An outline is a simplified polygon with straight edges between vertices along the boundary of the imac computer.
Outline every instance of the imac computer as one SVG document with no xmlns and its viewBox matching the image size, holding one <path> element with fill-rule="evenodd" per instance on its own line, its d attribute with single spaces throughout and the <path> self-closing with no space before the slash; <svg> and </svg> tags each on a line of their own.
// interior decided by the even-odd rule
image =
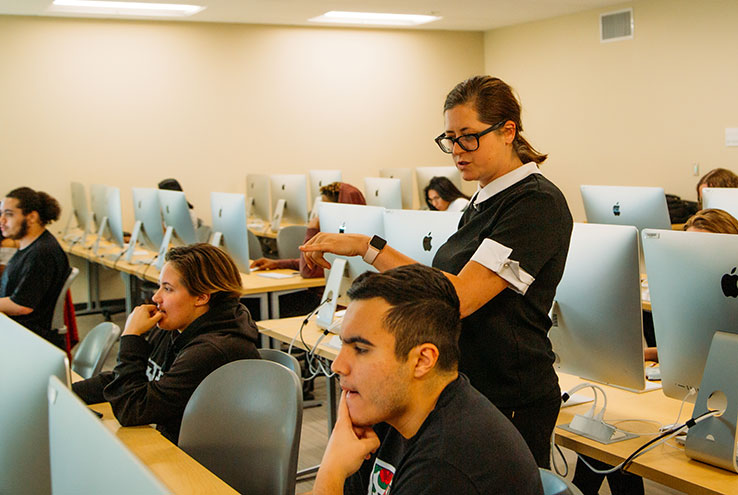
<svg viewBox="0 0 738 495">
<path fill-rule="evenodd" d="M 667 396 L 681 400 L 685 398 L 693 402 L 696 396 L 687 394 L 690 389 L 699 389 L 709 348 L 716 331 L 732 333 L 738 333 L 738 272 L 738 235 L 646 229 L 642 234 L 655 334 L 658 350 L 663 389 Z"/>
<path fill-rule="evenodd" d="M 608 186 L 582 185 L 580 188 L 586 216 L 588 223 L 623 225 L 633 225 L 640 231 L 646 228 L 663 229 L 671 229 L 671 224 L 664 189 L 660 187 Z"/>
<path fill-rule="evenodd" d="M 99 231 L 103 220 L 106 214 L 107 204 L 107 186 L 100 184 L 90 184 L 90 207 L 95 225 L 95 232 Z"/>
<path fill-rule="evenodd" d="M 211 192 L 211 199 L 212 227 L 213 233 L 211 243 L 216 246 L 221 247 L 232 257 L 241 273 L 250 273 L 250 267 L 248 233 L 246 211 L 246 200 L 243 194 Z"/>
<path fill-rule="evenodd" d="M 162 225 L 162 218 L 158 190 L 153 188 L 132 188 L 135 222 L 140 225 L 138 232 L 137 239 L 134 240 L 132 235 L 131 243 L 133 244 L 137 241 L 150 250 L 156 252 L 160 249 L 163 240 L 164 232 Z M 134 227 L 134 232 L 136 231 L 136 227 Z"/>
<path fill-rule="evenodd" d="M 421 209 L 427 209 L 427 205 L 425 199 L 424 189 L 430 182 L 433 177 L 440 176 L 446 177 L 460 190 L 462 190 L 462 181 L 460 173 L 455 166 L 444 166 L 440 167 L 417 167 L 416 170 L 418 196 Z"/>
<path fill-rule="evenodd" d="M 563 275 L 557 289 L 551 314 L 552 326 L 548 334 L 555 356 L 555 368 L 560 371 L 594 381 L 641 392 L 646 386 L 645 377 L 638 239 L 636 227 L 595 224 L 575 223 Z"/>
<path fill-rule="evenodd" d="M 410 168 L 384 168 L 379 170 L 379 176 L 386 178 L 395 178 L 400 180 L 402 192 L 402 209 L 412 209 L 414 202 L 414 191 L 413 170 Z"/>
<path fill-rule="evenodd" d="M 310 184 L 310 197 L 315 198 L 320 197 L 320 188 L 329 184 L 342 181 L 342 174 L 341 170 L 309 170 Z"/>
<path fill-rule="evenodd" d="M 247 205 L 248 208 L 247 212 L 249 217 L 264 222 L 269 222 L 271 218 L 271 205 L 269 193 L 270 187 L 268 175 L 260 174 L 247 174 L 246 194 L 248 202 Z"/>
<path fill-rule="evenodd" d="M 72 217 L 74 217 L 78 228 L 82 231 L 80 236 L 76 240 L 84 240 L 84 236 L 92 231 L 91 218 L 90 210 L 88 206 L 85 188 L 83 184 L 78 182 L 71 182 L 71 197 L 73 210 L 66 227 L 65 232 L 65 236 L 69 233 Z"/>
<path fill-rule="evenodd" d="M 330 203 L 320 203 L 319 208 L 319 217 L 321 232 L 336 233 L 355 233 L 370 236 L 377 235 L 384 236 L 384 208 L 371 206 Z M 343 305 L 349 304 L 346 293 L 354 278 L 366 271 L 377 271 L 373 266 L 364 262 L 361 256 L 345 257 L 328 254 L 324 257 L 329 263 L 333 264 L 337 257 L 347 260 L 343 276 L 340 280 L 340 287 L 336 289 L 327 286 L 324 296 L 331 290 L 338 293 L 336 300 Z M 326 270 L 326 279 L 337 278 L 330 275 L 330 270 Z"/>
<path fill-rule="evenodd" d="M 367 205 L 374 206 L 378 206 L 390 209 L 402 209 L 402 192 L 400 179 L 388 178 L 367 177 L 364 179 L 365 185 L 365 196 Z"/>
<path fill-rule="evenodd" d="M 282 220 L 286 223 L 303 225 L 307 223 L 308 217 L 307 186 L 307 180 L 305 175 L 299 174 L 270 175 L 271 195 L 271 199 L 273 207 L 272 226 L 272 230 L 277 231 Z M 279 224 L 275 220 L 280 220 Z"/>
<path fill-rule="evenodd" d="M 111 236 L 106 238 L 121 248 L 125 248 L 122 220 L 122 213 L 120 193 L 120 189 L 117 187 L 107 187 L 106 215 L 108 220 L 108 229 L 107 233 Z"/>
<path fill-rule="evenodd" d="M 725 211 L 734 217 L 738 219 L 738 188 L 708 188 L 710 187 L 702 189 L 702 208 L 707 209 L 720 209 Z"/>
<path fill-rule="evenodd" d="M 51 480 L 49 460 L 49 422 L 47 400 L 47 388 L 50 376 L 55 376 L 67 387 L 70 382 L 68 359 L 64 352 L 0 312 L 0 380 L 2 384 L 2 404 L 0 408 L 0 494 L 24 494 L 51 493 Z M 72 457 L 72 451 L 66 453 Z"/>
<path fill-rule="evenodd" d="M 51 478 L 51 493 L 67 494 L 96 493 L 121 493 L 157 495 L 172 493 L 151 472 L 94 414 L 83 402 L 56 377 L 46 379 L 48 390 L 43 396 L 48 398 L 46 407 L 48 418 L 48 443 Z M 37 454 L 34 448 L 29 449 Z"/>
<path fill-rule="evenodd" d="M 385 210 L 384 225 L 385 238 L 389 245 L 420 263 L 430 266 L 439 247 L 452 235 L 457 231 L 462 212 L 447 212 L 423 210 Z"/>
<path fill-rule="evenodd" d="M 183 192 L 179 191 L 162 190 L 158 190 L 161 211 L 169 236 L 165 231 L 165 237 L 171 237 L 173 244 L 184 245 L 197 243 L 198 241 L 187 201 Z"/>
</svg>

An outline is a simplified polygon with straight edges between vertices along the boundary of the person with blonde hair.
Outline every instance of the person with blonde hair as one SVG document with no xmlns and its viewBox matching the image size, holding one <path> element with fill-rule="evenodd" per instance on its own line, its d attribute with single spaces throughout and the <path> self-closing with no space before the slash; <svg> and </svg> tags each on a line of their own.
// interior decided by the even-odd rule
<svg viewBox="0 0 738 495">
<path fill-rule="evenodd" d="M 183 413 L 189 398 L 202 380 L 214 370 L 230 362 L 242 359 L 260 358 L 257 349 L 258 330 L 248 311 L 238 300 L 242 292 L 240 272 L 233 261 L 223 250 L 208 244 L 200 243 L 171 249 L 166 255 L 166 262 L 159 276 L 159 288 L 153 297 L 153 304 L 144 304 L 135 308 L 128 318 L 121 338 L 117 365 L 113 370 L 74 384 L 72 389 L 88 404 L 108 401 L 118 421 L 124 426 L 130 426 L 156 423 L 159 431 L 172 442 L 177 443 Z"/>
<path fill-rule="evenodd" d="M 726 211 L 718 209 L 702 209 L 688 219 L 683 228 L 684 231 L 699 232 L 730 234 L 738 234 L 738 220 Z"/>
<path fill-rule="evenodd" d="M 702 192 L 705 187 L 715 188 L 738 188 L 738 175 L 729 170 L 722 168 L 716 168 L 705 174 L 699 181 L 696 187 L 698 202 L 701 207 L 702 201 Z"/>
</svg>

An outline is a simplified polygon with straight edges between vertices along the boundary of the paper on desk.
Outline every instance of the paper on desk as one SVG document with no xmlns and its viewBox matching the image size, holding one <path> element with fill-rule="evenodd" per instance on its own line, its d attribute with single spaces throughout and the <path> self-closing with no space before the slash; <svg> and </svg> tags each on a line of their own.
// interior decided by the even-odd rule
<svg viewBox="0 0 738 495">
<path fill-rule="evenodd" d="M 297 273 L 283 274 L 285 273 L 280 273 L 260 272 L 262 273 L 257 273 L 257 275 L 262 277 L 276 279 L 282 279 L 289 278 L 293 277 L 297 275 Z"/>
</svg>

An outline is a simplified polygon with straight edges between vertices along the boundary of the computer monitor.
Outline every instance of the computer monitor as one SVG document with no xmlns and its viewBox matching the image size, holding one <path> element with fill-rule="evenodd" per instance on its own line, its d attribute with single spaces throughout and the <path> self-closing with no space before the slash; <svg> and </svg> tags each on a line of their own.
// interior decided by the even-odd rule
<svg viewBox="0 0 738 495">
<path fill-rule="evenodd" d="M 161 207 L 160 207 L 158 190 L 153 188 L 132 188 L 134 212 L 136 222 L 140 222 L 141 226 L 138 235 L 138 239 L 146 248 L 152 251 L 157 252 L 161 246 L 164 234 L 162 223 Z"/>
<path fill-rule="evenodd" d="M 84 185 L 78 182 L 71 182 L 71 197 L 72 201 L 73 215 L 76 221 L 78 228 L 83 231 L 83 235 L 91 232 L 92 230 L 90 214 L 90 210 L 88 206 L 86 193 Z"/>
<path fill-rule="evenodd" d="M 367 205 L 378 206 L 390 209 L 402 209 L 402 196 L 401 183 L 400 179 L 371 177 L 365 177 L 365 196 Z"/>
<path fill-rule="evenodd" d="M 108 186 L 100 184 L 90 184 L 90 207 L 92 212 L 95 225 L 94 233 L 98 231 L 105 216 L 106 216 L 107 204 L 107 188 Z"/>
<path fill-rule="evenodd" d="M 307 184 L 307 179 L 305 175 L 299 174 L 270 175 L 271 195 L 271 199 L 273 207 L 273 212 L 277 210 L 279 201 L 283 201 L 282 221 L 286 223 L 297 224 L 306 224 L 308 219 Z"/>
<path fill-rule="evenodd" d="M 337 169 L 335 170 L 309 170 L 310 184 L 310 197 L 313 199 L 320 196 L 320 188 L 329 184 L 342 181 L 342 171 Z"/>
<path fill-rule="evenodd" d="M 320 203 L 319 208 L 319 218 L 321 232 L 336 233 L 356 233 L 370 236 L 377 235 L 384 236 L 384 208 L 372 206 L 330 203 Z M 342 279 L 337 300 L 342 305 L 348 305 L 346 293 L 354 278 L 366 271 L 377 271 L 373 266 L 364 262 L 361 256 L 342 257 L 347 260 L 345 274 Z M 338 256 L 331 254 L 326 254 L 325 257 L 328 262 L 332 263 Z M 330 270 L 326 270 L 325 277 L 330 279 Z"/>
<path fill-rule="evenodd" d="M 711 188 L 707 187 L 702 190 L 702 207 L 705 209 L 720 209 L 725 211 L 734 217 L 738 219 L 738 188 Z"/>
<path fill-rule="evenodd" d="M 385 210 L 384 223 L 385 238 L 389 245 L 420 263 L 430 266 L 439 247 L 452 235 L 457 231 L 462 212 L 447 212 L 423 210 Z"/>
<path fill-rule="evenodd" d="M 122 222 L 122 213 L 120 191 L 119 187 L 113 187 L 109 186 L 107 189 L 106 214 L 108 221 L 108 227 L 104 235 L 106 239 L 114 243 L 123 249 L 124 246 L 124 236 Z"/>
<path fill-rule="evenodd" d="M 247 189 L 246 194 L 248 201 L 248 212 L 249 216 L 267 222 L 271 220 L 271 206 L 269 194 L 270 188 L 268 175 L 260 174 L 247 174 Z"/>
<path fill-rule="evenodd" d="M 588 223 L 623 225 L 633 225 L 640 231 L 646 228 L 663 229 L 671 229 L 671 224 L 664 189 L 659 187 L 581 185 L 580 188 L 586 216 Z"/>
<path fill-rule="evenodd" d="M 548 335 L 555 355 L 555 368 L 559 371 L 615 386 L 640 391 L 646 387 L 645 377 L 638 239 L 638 230 L 632 226 L 574 223 L 569 250 L 562 278 L 557 288 L 551 315 L 552 325 Z"/>
<path fill-rule="evenodd" d="M 43 395 L 48 398 L 46 406 L 48 417 L 48 444 L 51 473 L 51 492 L 62 494 L 103 493 L 119 493 L 156 495 L 171 493 L 153 474 L 94 414 L 83 402 L 56 377 L 47 378 L 48 393 Z M 33 449 L 29 449 L 34 453 L 39 454 Z"/>
<path fill-rule="evenodd" d="M 444 166 L 440 167 L 417 167 L 416 170 L 418 196 L 421 209 L 427 209 L 427 205 L 425 199 L 424 189 L 430 182 L 433 177 L 440 176 L 447 177 L 460 191 L 462 188 L 462 181 L 460 173 L 455 166 Z"/>
<path fill-rule="evenodd" d="M 738 278 L 736 267 L 738 263 L 738 235 L 646 229 L 642 234 L 655 334 L 657 343 L 663 389 L 667 396 L 682 400 L 690 388 L 699 389 L 709 348 L 716 331 L 738 333 Z M 687 398 L 694 403 L 696 395 Z"/>
<path fill-rule="evenodd" d="M 402 192 L 402 209 L 412 209 L 414 202 L 414 191 L 413 170 L 410 168 L 383 168 L 379 170 L 379 177 L 400 179 Z"/>
<path fill-rule="evenodd" d="M 198 242 L 189 208 L 184 192 L 180 191 L 158 190 L 161 210 L 165 225 L 172 228 L 172 243 L 180 245 L 194 244 Z"/>
<path fill-rule="evenodd" d="M 242 194 L 211 192 L 211 206 L 213 235 L 211 243 L 216 246 L 221 247 L 231 256 L 242 273 L 250 273 L 250 265 L 246 208 L 246 197 Z"/>
<path fill-rule="evenodd" d="M 15 494 L 51 493 L 51 481 L 49 461 L 49 435 L 47 397 L 47 388 L 50 376 L 55 376 L 68 386 L 70 382 L 68 362 L 66 354 L 58 348 L 0 312 L 0 379 L 2 395 L 0 410 L 0 493 Z"/>
</svg>

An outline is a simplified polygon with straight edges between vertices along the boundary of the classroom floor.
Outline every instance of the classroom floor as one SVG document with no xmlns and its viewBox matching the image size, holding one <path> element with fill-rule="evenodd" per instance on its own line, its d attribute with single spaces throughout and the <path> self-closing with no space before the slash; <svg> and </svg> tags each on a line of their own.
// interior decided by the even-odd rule
<svg viewBox="0 0 738 495">
<path fill-rule="evenodd" d="M 308 408 L 304 410 L 298 469 L 304 469 L 318 464 L 327 442 L 327 417 L 326 406 Z M 96 325 L 105 320 L 101 315 L 86 315 L 77 318 L 80 340 Z M 647 480 L 645 480 L 645 492 L 649 495 L 671 495 L 684 493 Z M 319 400 L 325 397 L 325 379 L 317 379 L 315 387 L 315 397 Z M 311 491 L 313 484 L 313 479 L 297 483 L 296 494 L 301 494 Z M 116 343 L 103 369 L 108 370 L 112 369 L 115 365 L 118 347 Z M 565 456 L 571 472 L 576 461 L 575 453 L 564 448 Z M 120 313 L 112 316 L 112 321 L 123 328 L 125 324 L 125 315 Z M 599 495 L 610 495 L 610 489 L 604 482 Z M 557 457 L 557 464 L 561 465 L 561 461 Z M 572 473 L 567 477 L 571 479 Z"/>
</svg>

